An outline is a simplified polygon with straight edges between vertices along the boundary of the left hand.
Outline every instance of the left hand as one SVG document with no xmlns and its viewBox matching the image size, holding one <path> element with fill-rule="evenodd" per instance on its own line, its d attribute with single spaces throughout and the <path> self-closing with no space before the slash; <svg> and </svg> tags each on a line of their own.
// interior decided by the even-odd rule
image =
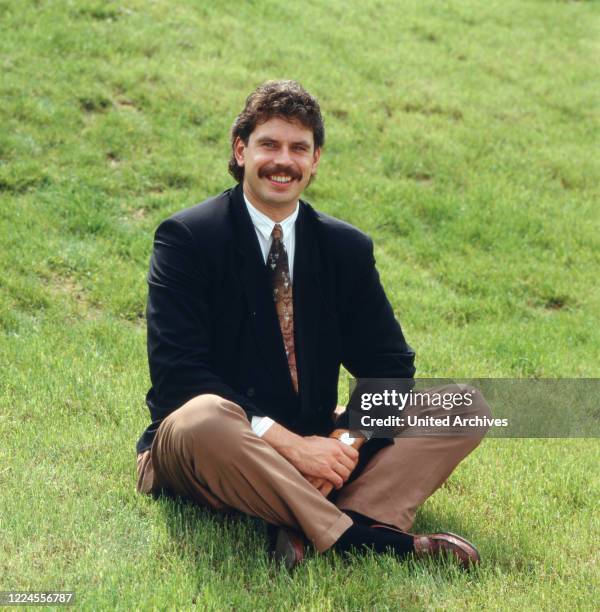
<svg viewBox="0 0 600 612">
<path fill-rule="evenodd" d="M 308 476 L 306 478 L 310 484 L 312 484 L 325 498 L 329 495 L 333 489 L 333 484 L 326 480 L 322 478 Z"/>
</svg>

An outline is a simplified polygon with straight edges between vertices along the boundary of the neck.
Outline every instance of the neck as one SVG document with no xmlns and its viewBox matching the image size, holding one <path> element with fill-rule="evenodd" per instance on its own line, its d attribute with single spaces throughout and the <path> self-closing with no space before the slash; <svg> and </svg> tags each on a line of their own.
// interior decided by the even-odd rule
<svg viewBox="0 0 600 612">
<path fill-rule="evenodd" d="M 269 218 L 276 223 L 279 223 L 287 218 L 296 210 L 297 202 L 272 205 L 259 200 L 250 192 L 244 187 L 243 191 L 245 196 L 254 207 Z"/>
</svg>

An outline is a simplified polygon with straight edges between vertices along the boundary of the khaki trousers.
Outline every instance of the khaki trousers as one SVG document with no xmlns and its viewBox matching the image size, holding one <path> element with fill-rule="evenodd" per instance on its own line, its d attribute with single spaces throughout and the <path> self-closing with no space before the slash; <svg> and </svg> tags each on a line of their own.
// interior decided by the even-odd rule
<svg viewBox="0 0 600 612">
<path fill-rule="evenodd" d="M 410 531 L 418 507 L 448 478 L 458 463 L 478 445 L 485 432 L 478 435 L 443 437 L 396 437 L 393 444 L 382 449 L 371 458 L 358 476 L 344 485 L 333 498 L 335 503 L 323 497 L 293 465 L 253 432 L 243 410 L 236 404 L 218 396 L 206 394 L 195 397 L 165 418 L 158 430 L 151 449 L 138 455 L 138 492 L 157 494 L 162 490 L 191 499 L 198 504 L 222 511 L 237 510 L 263 519 L 271 524 L 288 526 L 302 531 L 320 553 L 331 547 L 353 522 L 342 510 L 355 511 L 404 531 Z M 480 393 L 476 393 L 477 400 L 468 412 L 469 416 L 490 416 L 489 409 Z M 429 406 L 422 409 L 421 415 L 435 416 L 449 414 L 437 407 Z M 451 414 L 460 414 L 460 407 Z"/>
</svg>

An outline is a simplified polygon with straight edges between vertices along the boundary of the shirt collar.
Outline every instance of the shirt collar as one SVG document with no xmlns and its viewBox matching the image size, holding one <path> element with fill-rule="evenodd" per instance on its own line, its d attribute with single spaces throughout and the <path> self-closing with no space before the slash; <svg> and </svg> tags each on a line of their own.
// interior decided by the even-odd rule
<svg viewBox="0 0 600 612">
<path fill-rule="evenodd" d="M 255 228 L 266 240 L 270 239 L 274 227 L 276 223 L 271 219 L 252 205 L 244 193 L 244 198 L 250 217 Z M 294 212 L 278 224 L 282 227 L 284 241 L 288 234 L 293 230 L 295 223 L 299 213 L 299 203 L 297 203 Z"/>
</svg>

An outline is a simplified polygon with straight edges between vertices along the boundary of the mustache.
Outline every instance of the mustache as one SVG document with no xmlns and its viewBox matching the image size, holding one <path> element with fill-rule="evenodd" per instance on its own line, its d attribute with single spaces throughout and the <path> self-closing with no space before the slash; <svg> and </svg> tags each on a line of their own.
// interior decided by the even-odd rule
<svg viewBox="0 0 600 612">
<path fill-rule="evenodd" d="M 259 175 L 262 178 L 270 175 L 279 174 L 285 174 L 299 181 L 302 179 L 302 174 L 296 169 L 292 166 L 288 166 L 272 164 L 264 167 L 260 170 Z"/>
</svg>

